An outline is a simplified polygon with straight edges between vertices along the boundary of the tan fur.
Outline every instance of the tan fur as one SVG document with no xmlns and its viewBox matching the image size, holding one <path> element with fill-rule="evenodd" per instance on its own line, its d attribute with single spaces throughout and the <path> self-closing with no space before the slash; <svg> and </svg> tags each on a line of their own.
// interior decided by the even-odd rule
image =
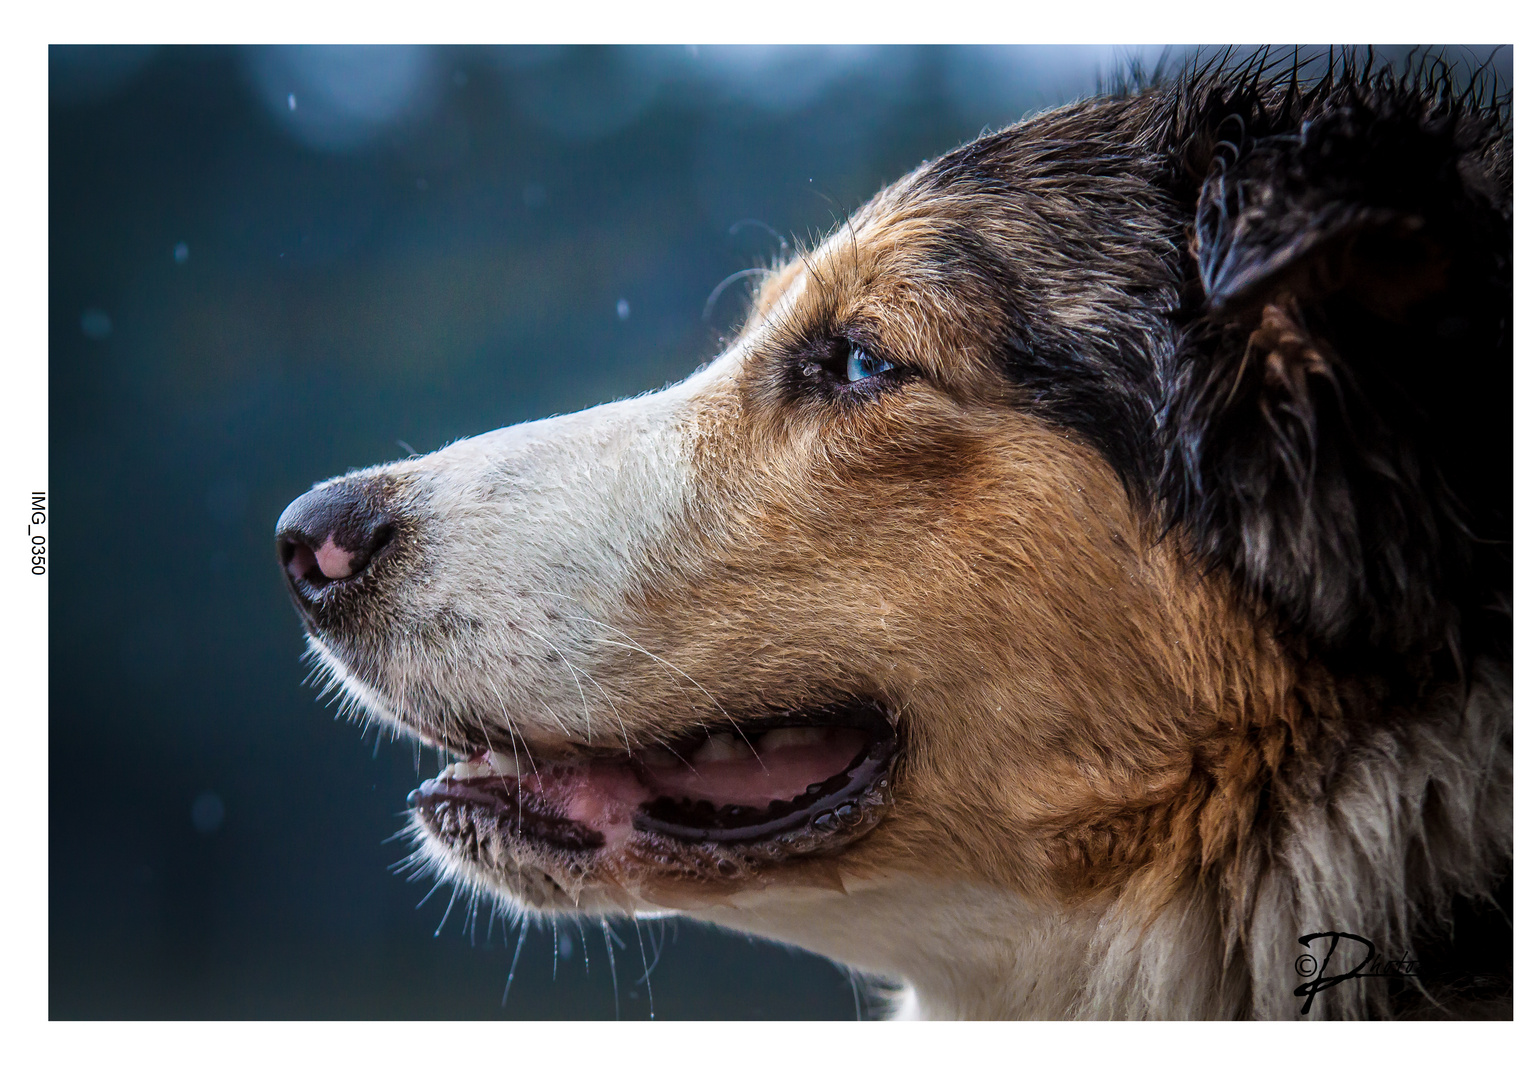
<svg viewBox="0 0 1528 1080">
<path fill-rule="evenodd" d="M 914 357 L 941 385 L 912 385 L 854 415 L 783 415 L 767 384 L 768 340 L 755 344 L 739 373 L 697 401 L 695 460 L 700 485 L 688 534 L 697 542 L 683 575 L 650 580 L 632 600 L 632 633 L 683 671 L 701 671 L 738 709 L 782 707 L 832 686 L 899 702 L 908 739 L 896 808 L 882 826 L 842 858 L 847 874 L 915 870 L 1011 887 L 1029 895 L 1077 897 L 1116 887 L 1149 862 L 1165 890 L 1207 859 L 1230 859 L 1252 823 L 1259 791 L 1304 722 L 1293 668 L 1230 600 L 1226 583 L 1186 570 L 1175 542 L 1158 540 L 1100 456 L 1053 428 L 1013 414 L 1002 381 L 973 358 L 981 313 L 954 305 L 896 319 L 920 233 L 938 222 L 898 214 L 888 227 L 872 216 L 762 290 L 761 326 L 824 318 L 872 326 L 892 355 Z M 675 706 L 633 660 L 600 680 L 653 715 Z M 799 278 L 801 290 L 784 312 L 777 299 Z"/>
</svg>

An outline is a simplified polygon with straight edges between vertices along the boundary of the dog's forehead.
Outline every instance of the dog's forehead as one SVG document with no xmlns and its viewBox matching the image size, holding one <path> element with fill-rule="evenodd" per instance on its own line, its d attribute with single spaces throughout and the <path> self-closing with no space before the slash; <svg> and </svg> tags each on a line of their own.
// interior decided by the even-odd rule
<svg viewBox="0 0 1528 1080">
<path fill-rule="evenodd" d="M 843 335 L 876 342 L 889 357 L 954 376 L 1001 334 L 1011 315 L 1015 282 L 1005 260 L 981 237 L 983 217 L 999 210 L 980 210 L 970 198 L 948 198 L 918 186 L 921 169 L 875 197 L 816 246 L 773 272 L 761 285 L 738 344 L 746 346 L 786 340 L 798 343 Z"/>
</svg>

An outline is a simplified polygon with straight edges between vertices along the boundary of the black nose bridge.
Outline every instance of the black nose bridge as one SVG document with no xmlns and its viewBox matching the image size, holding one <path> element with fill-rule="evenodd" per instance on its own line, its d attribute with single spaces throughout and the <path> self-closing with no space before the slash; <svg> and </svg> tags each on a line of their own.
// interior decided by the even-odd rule
<svg viewBox="0 0 1528 1080">
<path fill-rule="evenodd" d="M 352 478 L 321 485 L 294 500 L 281 515 L 276 530 L 278 558 L 301 595 L 310 600 L 308 593 L 354 579 L 385 554 L 397 532 L 399 519 L 386 487 L 375 478 Z"/>
</svg>

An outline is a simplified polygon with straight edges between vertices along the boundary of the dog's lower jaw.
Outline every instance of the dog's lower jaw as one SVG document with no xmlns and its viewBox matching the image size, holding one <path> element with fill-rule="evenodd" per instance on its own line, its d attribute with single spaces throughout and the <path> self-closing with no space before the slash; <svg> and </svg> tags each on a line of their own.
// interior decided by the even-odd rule
<svg viewBox="0 0 1528 1080">
<path fill-rule="evenodd" d="M 1246 907 L 1233 911 L 1223 879 L 1209 873 L 1164 895 L 1129 880 L 1120 891 L 1070 902 L 1031 900 L 996 885 L 895 877 L 843 881 L 843 893 L 767 890 L 738 896 L 730 906 L 686 913 L 724 926 L 794 944 L 904 986 L 897 1019 L 1315 1019 L 1413 1015 L 1416 1005 L 1397 1006 L 1392 979 L 1352 979 L 1308 999 L 1297 996 L 1304 934 L 1338 931 L 1371 939 L 1381 960 L 1415 957 L 1427 923 L 1457 898 L 1488 898 L 1511 869 L 1511 669 L 1504 664 L 1481 662 L 1473 670 L 1467 701 L 1448 688 L 1416 713 L 1375 728 L 1349 746 L 1321 801 L 1289 812 L 1278 835 L 1242 870 Z M 1435 1017 L 1510 1016 L 1509 988 L 1479 998 L 1433 1001 Z M 1423 970 L 1418 987 L 1427 995 L 1444 989 Z M 1403 879 L 1392 872 L 1401 864 L 1414 868 Z"/>
<path fill-rule="evenodd" d="M 1473 671 L 1468 702 L 1448 690 L 1415 713 L 1372 728 L 1348 745 L 1317 802 L 1283 810 L 1280 824 L 1239 868 L 1241 887 L 1229 889 L 1219 871 L 1191 875 L 1164 893 L 1148 872 L 1089 898 L 1039 900 L 999 884 L 843 867 L 828 884 L 798 880 L 729 891 L 722 895 L 622 895 L 557 893 L 545 875 L 523 874 L 514 881 L 488 877 L 438 844 L 420 849 L 436 869 L 523 905 L 576 913 L 678 914 L 804 948 L 903 988 L 897 1018 L 1033 1019 L 1346 1018 L 1406 1014 L 1416 1006 L 1392 1002 L 1390 979 L 1354 979 L 1305 1000 L 1298 996 L 1303 935 L 1339 930 L 1372 940 L 1382 961 L 1416 955 L 1420 919 L 1458 897 L 1487 897 L 1511 864 L 1511 673 L 1504 665 L 1481 663 Z M 1446 1002 L 1439 1015 L 1471 1015 Z M 1391 872 L 1399 864 L 1414 867 L 1402 880 Z M 1511 1010 L 1509 998 L 1478 1003 Z"/>
</svg>

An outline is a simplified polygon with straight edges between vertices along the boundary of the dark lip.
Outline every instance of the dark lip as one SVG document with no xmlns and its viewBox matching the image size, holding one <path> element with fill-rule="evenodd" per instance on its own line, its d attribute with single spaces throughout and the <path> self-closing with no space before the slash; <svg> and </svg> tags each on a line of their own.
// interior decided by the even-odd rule
<svg viewBox="0 0 1528 1080">
<path fill-rule="evenodd" d="M 872 738 L 844 771 L 812 785 L 791 801 L 778 800 L 762 811 L 739 807 L 716 807 L 706 801 L 689 807 L 664 797 L 640 805 L 632 820 L 634 829 L 693 843 L 740 843 L 770 839 L 807 828 L 826 835 L 842 826 L 857 826 L 865 815 L 859 799 L 889 774 L 897 749 L 895 731 L 887 724 L 884 732 L 872 730 Z"/>
<path fill-rule="evenodd" d="M 286 587 L 288 599 L 299 617 L 306 632 L 317 634 L 320 630 L 317 613 L 321 607 L 337 598 L 338 590 L 335 586 L 344 585 L 345 581 L 333 581 L 322 587 L 317 586 L 304 579 L 295 578 L 284 568 L 285 554 L 282 550 L 282 545 L 278 543 L 278 557 L 283 563 L 279 571 Z"/>
<path fill-rule="evenodd" d="M 790 802 L 778 800 L 764 809 L 683 802 L 661 796 L 638 805 L 631 818 L 633 830 L 663 844 L 704 845 L 787 850 L 800 854 L 837 844 L 847 834 L 859 835 L 878 821 L 890 801 L 890 778 L 900 750 L 899 734 L 890 709 L 877 701 L 858 700 L 743 719 L 707 723 L 690 735 L 667 743 L 672 750 L 699 743 L 710 732 L 726 732 L 750 736 L 785 727 L 839 727 L 867 732 L 866 745 L 842 772 L 811 785 Z M 603 846 L 604 838 L 598 831 L 572 821 L 515 782 L 496 776 L 465 779 L 429 780 L 409 794 L 409 807 L 426 817 L 452 805 L 482 817 L 482 825 L 512 832 L 516 838 L 534 840 L 570 854 L 586 853 Z M 636 756 L 621 751 L 590 749 L 582 758 L 626 763 L 640 778 L 647 769 Z M 469 747 L 463 756 L 469 758 L 485 752 L 485 747 Z M 555 767 L 556 761 L 547 760 L 538 764 Z"/>
<path fill-rule="evenodd" d="M 453 805 L 471 808 L 512 829 L 516 835 L 540 840 L 566 852 L 582 852 L 598 849 L 605 843 L 603 834 L 580 823 L 569 820 L 555 809 L 522 791 L 514 790 L 501 778 L 484 778 L 472 780 L 427 781 L 407 796 L 410 809 L 428 814 L 442 806 Z"/>
</svg>

